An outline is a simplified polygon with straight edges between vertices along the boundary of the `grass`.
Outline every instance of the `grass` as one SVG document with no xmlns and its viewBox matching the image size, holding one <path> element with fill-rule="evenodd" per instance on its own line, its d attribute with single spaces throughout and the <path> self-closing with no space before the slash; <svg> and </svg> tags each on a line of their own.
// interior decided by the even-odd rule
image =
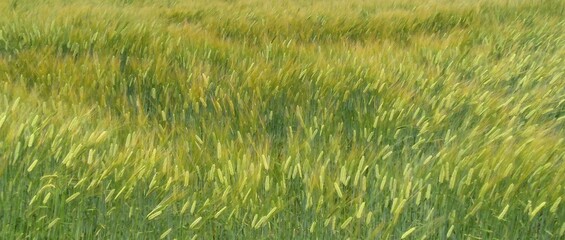
<svg viewBox="0 0 565 240">
<path fill-rule="evenodd" d="M 174 239 L 562 239 L 565 234 L 565 43 L 565 2 L 556 0 L 430 1 L 255 1 L 153 1 L 149 0 L 53 1 L 12 0 L 0 2 L 0 235 L 8 239 L 39 238 L 125 239 L 129 238 Z"/>
</svg>

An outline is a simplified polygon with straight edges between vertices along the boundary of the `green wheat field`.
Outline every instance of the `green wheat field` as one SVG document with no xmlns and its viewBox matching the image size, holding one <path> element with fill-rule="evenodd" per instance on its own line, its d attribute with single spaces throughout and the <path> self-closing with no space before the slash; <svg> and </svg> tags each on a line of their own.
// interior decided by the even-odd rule
<svg viewBox="0 0 565 240">
<path fill-rule="evenodd" d="M 557 0 L 373 0 L 4 0 L 0 2 L 0 235 L 2 239 L 463 239 L 565 239 L 565 1 Z"/>
</svg>

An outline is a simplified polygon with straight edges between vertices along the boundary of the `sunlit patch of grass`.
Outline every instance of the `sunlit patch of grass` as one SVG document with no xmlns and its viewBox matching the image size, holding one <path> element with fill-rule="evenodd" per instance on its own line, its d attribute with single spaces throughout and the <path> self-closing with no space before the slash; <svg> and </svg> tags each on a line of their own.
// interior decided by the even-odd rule
<svg viewBox="0 0 565 240">
<path fill-rule="evenodd" d="M 565 187 L 565 94 L 562 1 L 493 1 L 478 3 L 466 1 L 282 1 L 156 1 L 150 0 L 58 1 L 42 2 L 19 0 L 0 3 L 0 216 L 0 235 L 10 238 L 141 238 L 166 239 L 212 238 L 397 239 L 428 238 L 537 239 L 562 238 L 565 232 L 563 198 Z"/>
</svg>

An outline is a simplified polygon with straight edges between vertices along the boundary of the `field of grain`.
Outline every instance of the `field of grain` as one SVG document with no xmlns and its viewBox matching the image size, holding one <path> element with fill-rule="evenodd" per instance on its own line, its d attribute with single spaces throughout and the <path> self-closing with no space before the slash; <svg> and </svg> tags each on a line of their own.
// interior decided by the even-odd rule
<svg viewBox="0 0 565 240">
<path fill-rule="evenodd" d="M 422 239 L 564 239 L 565 233 L 565 0 L 421 0 L 292 0 L 272 1 L 250 0 L 0 0 L 0 237 L 6 239 Z"/>
</svg>

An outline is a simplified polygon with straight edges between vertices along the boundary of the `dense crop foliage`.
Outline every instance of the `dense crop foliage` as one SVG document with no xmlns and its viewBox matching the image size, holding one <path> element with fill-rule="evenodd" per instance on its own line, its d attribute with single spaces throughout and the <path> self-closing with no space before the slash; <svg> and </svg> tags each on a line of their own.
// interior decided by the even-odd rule
<svg viewBox="0 0 565 240">
<path fill-rule="evenodd" d="M 297 0 L 275 1 L 87 0 L 0 0 L 0 234 L 1 238 L 172 239 L 349 239 L 564 239 L 565 230 L 565 2 L 556 0 L 430 1 Z"/>
</svg>

